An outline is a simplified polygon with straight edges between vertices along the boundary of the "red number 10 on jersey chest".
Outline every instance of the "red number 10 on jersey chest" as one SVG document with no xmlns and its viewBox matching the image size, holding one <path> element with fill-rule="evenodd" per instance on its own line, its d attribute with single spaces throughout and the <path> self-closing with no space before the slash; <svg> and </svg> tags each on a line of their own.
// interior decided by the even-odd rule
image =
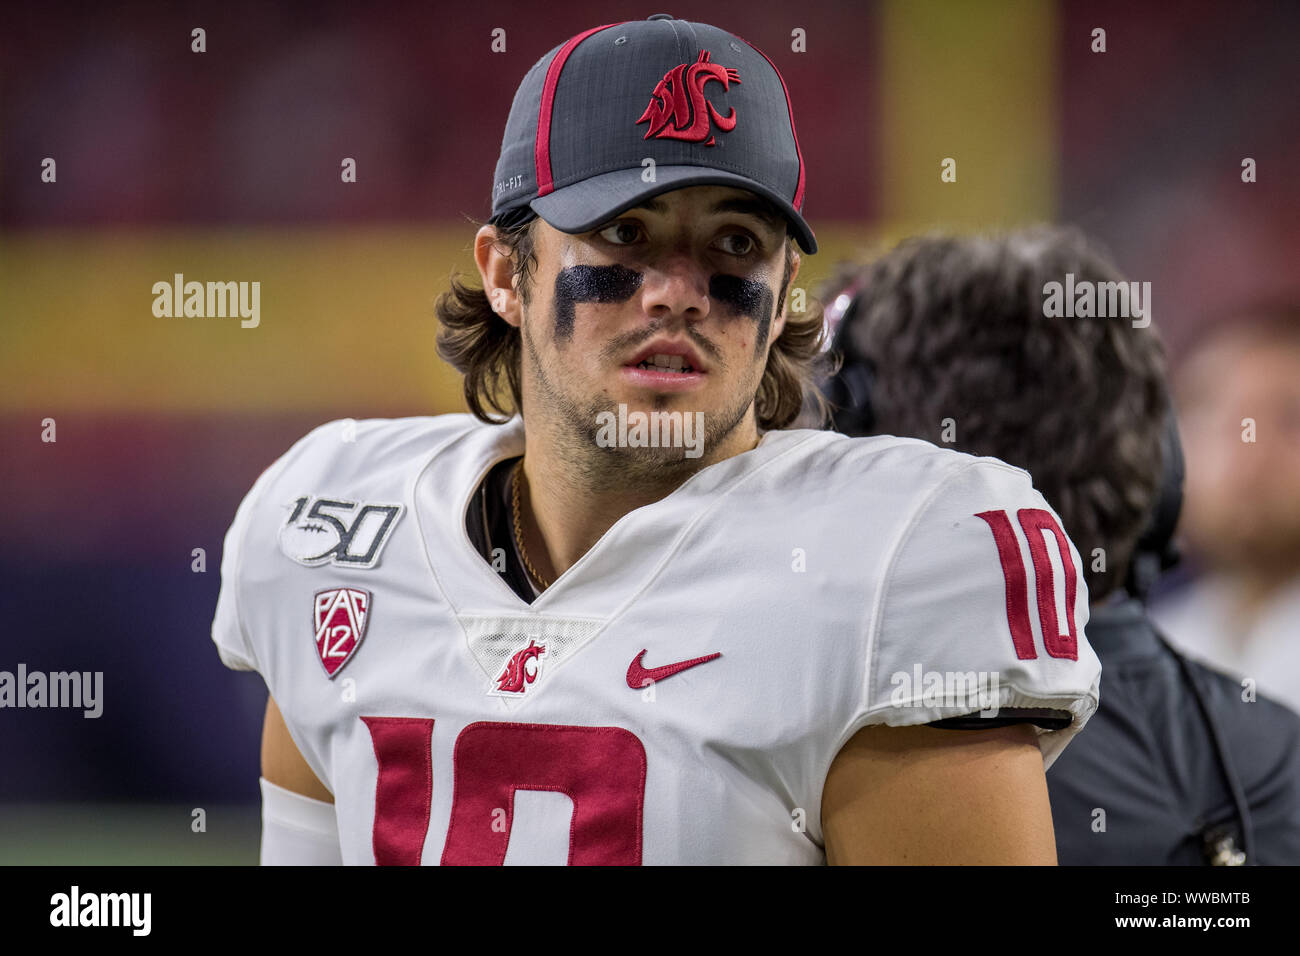
<svg viewBox="0 0 1300 956">
<path fill-rule="evenodd" d="M 565 793 L 573 802 L 569 863 L 575 865 L 641 865 L 646 759 L 643 743 L 632 733 L 621 728 L 478 721 L 464 728 L 456 740 L 453 754 L 452 809 L 441 861 L 443 865 L 501 865 L 504 861 L 512 829 L 515 791 L 539 790 Z M 373 842 L 377 865 L 419 865 L 430 822 L 434 781 L 431 740 L 435 719 L 362 716 L 372 740 L 378 764 Z"/>
</svg>

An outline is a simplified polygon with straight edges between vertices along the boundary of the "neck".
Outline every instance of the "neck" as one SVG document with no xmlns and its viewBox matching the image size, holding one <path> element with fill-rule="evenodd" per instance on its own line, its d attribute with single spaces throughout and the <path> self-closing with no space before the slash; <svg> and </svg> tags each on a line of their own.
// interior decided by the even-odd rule
<svg viewBox="0 0 1300 956">
<path fill-rule="evenodd" d="M 751 415 L 698 459 L 687 459 L 664 466 L 649 465 L 644 459 L 619 458 L 638 449 L 599 449 L 587 442 L 556 441 L 545 428 L 527 427 L 520 499 L 522 543 L 537 571 L 551 583 L 575 563 L 622 517 L 637 508 L 659 501 L 704 467 L 756 447 L 759 437 Z"/>
</svg>

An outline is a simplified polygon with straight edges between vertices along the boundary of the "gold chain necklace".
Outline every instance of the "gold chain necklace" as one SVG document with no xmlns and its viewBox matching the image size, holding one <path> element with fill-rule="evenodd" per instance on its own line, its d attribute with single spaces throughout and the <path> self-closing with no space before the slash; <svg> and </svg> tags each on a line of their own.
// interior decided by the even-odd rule
<svg viewBox="0 0 1300 956">
<path fill-rule="evenodd" d="M 531 563 L 524 545 L 521 527 L 519 496 L 519 475 L 522 468 L 522 457 L 512 473 L 513 532 L 514 530 L 515 541 L 520 555 L 528 572 L 536 583 L 544 590 L 550 586 L 550 582 L 543 578 Z"/>
</svg>

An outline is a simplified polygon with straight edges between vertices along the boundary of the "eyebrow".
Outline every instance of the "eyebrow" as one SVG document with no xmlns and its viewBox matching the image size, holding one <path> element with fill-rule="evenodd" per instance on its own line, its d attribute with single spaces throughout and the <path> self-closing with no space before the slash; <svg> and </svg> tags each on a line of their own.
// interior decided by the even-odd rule
<svg viewBox="0 0 1300 956">
<path fill-rule="evenodd" d="M 759 198 L 732 197 L 719 200 L 709 209 L 709 214 L 725 213 L 727 212 L 754 216 L 776 231 L 785 228 L 785 219 L 769 201 Z M 661 214 L 668 213 L 667 205 L 657 198 L 651 198 L 633 208 Z"/>
</svg>

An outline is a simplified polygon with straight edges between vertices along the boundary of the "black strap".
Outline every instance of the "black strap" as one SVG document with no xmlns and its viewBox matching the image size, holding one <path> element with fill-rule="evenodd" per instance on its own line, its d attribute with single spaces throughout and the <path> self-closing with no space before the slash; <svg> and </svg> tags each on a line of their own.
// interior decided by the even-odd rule
<svg viewBox="0 0 1300 956">
<path fill-rule="evenodd" d="M 1070 712 L 1051 709 L 1025 708 L 1000 708 L 995 716 L 982 717 L 978 714 L 969 714 L 930 722 L 928 726 L 944 729 L 961 730 L 984 730 L 1024 723 L 1030 723 L 1050 731 L 1056 731 L 1068 728 L 1072 722 L 1073 718 Z"/>
<path fill-rule="evenodd" d="M 1165 647 L 1176 659 L 1185 680 L 1191 689 L 1216 752 L 1220 769 L 1234 804 L 1240 828 L 1241 848 L 1244 858 L 1241 863 L 1250 863 L 1253 859 L 1253 826 L 1248 804 L 1240 780 L 1218 724 L 1210 709 L 1205 691 L 1197 674 L 1185 656 L 1172 646 L 1164 634 L 1152 622 L 1151 627 Z M 1207 828 L 1202 833 L 1208 856 L 1222 843 L 1223 834 L 1214 828 Z"/>
</svg>

